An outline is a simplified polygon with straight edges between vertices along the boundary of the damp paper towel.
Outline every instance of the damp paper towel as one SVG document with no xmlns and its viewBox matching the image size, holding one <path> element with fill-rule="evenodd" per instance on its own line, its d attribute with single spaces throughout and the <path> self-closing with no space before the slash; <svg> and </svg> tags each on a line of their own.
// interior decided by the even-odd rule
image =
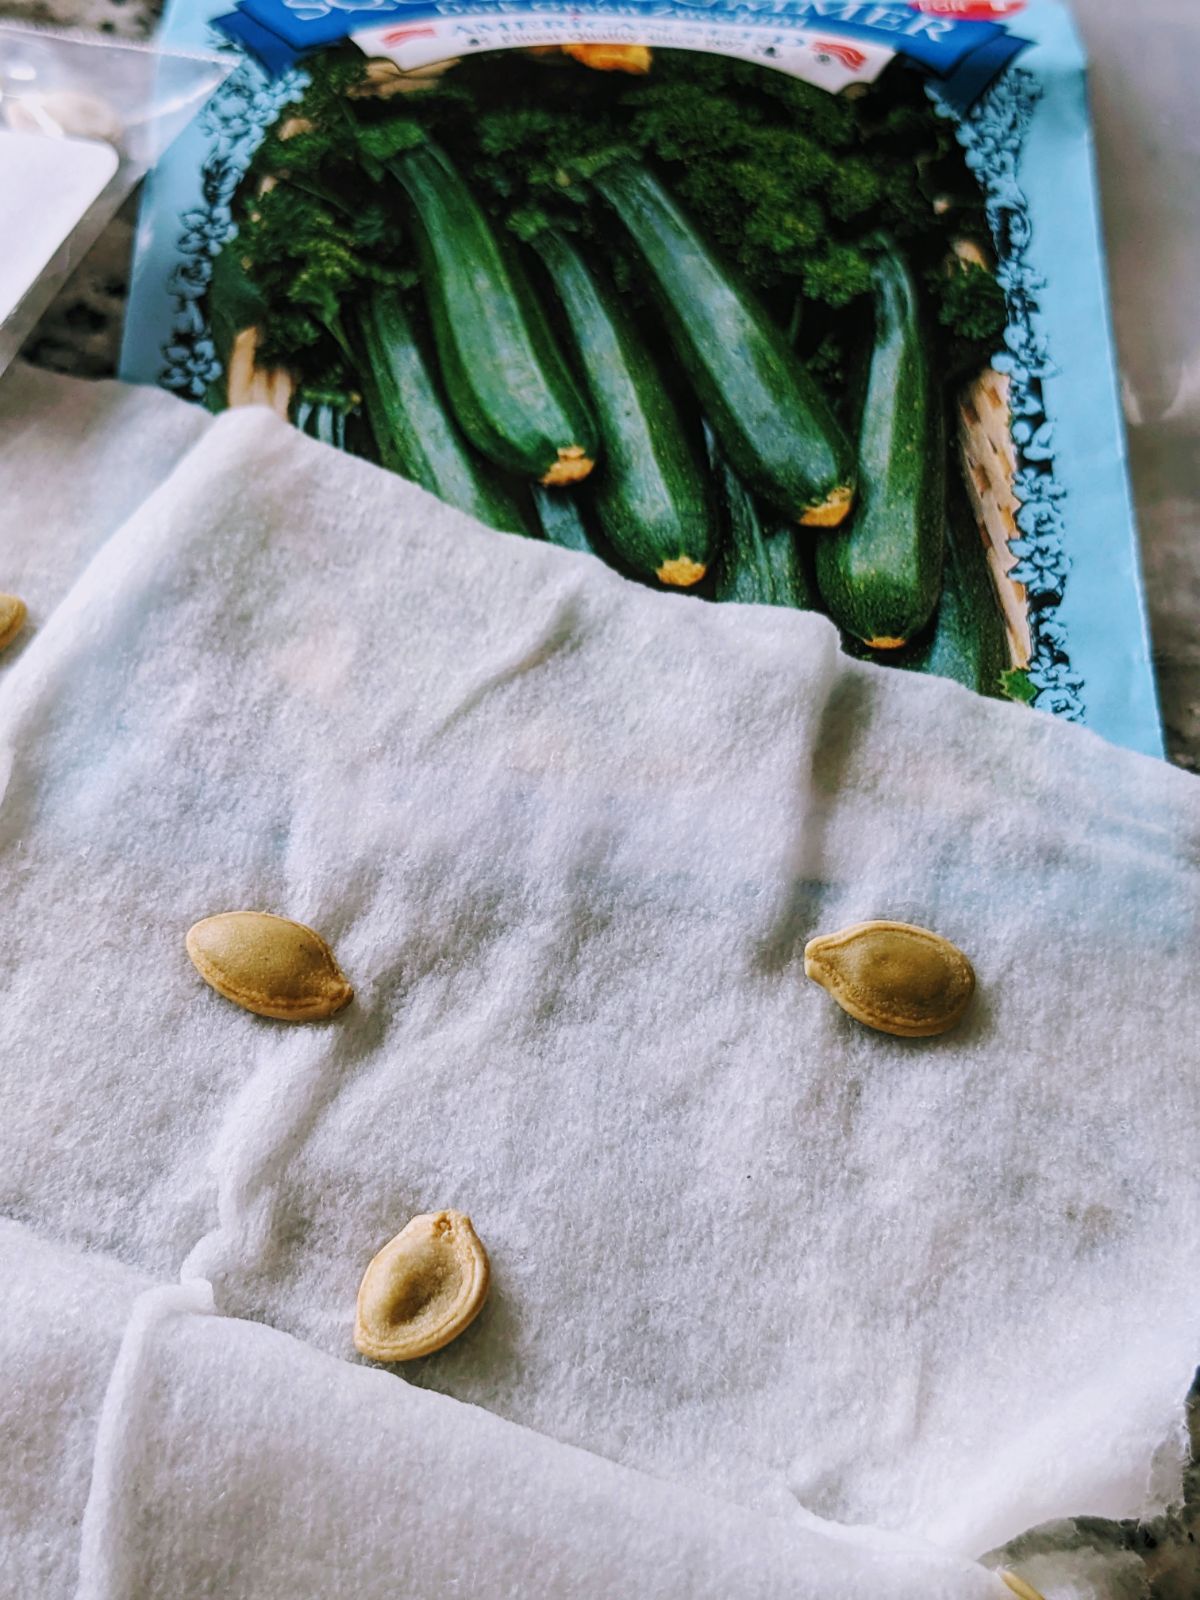
<svg viewBox="0 0 1200 1600">
<path fill-rule="evenodd" d="M 21 1448 L 0 1450 L 4 1585 L 23 1595 L 324 1597 L 346 1583 L 360 1596 L 798 1596 L 808 1600 L 1002 1595 L 978 1558 L 1032 1524 L 1063 1514 L 1136 1515 L 1154 1456 L 1175 1451 L 1198 1338 L 1200 1090 L 1195 1067 L 1200 788 L 1194 779 L 1018 707 L 983 702 L 952 685 L 847 661 L 823 618 L 650 594 L 584 557 L 483 530 L 403 481 L 302 438 L 262 410 L 227 414 L 183 443 L 178 402 L 142 396 L 142 466 L 160 460 L 163 479 L 136 508 L 76 436 L 72 460 L 109 535 L 81 571 L 50 573 L 31 643 L 0 672 L 0 979 L 5 1027 L 0 1139 L 5 1371 L 23 1380 L 0 1414 Z M 355 1290 L 367 1261 L 415 1212 L 467 1210 L 493 1256 L 494 1293 L 472 1329 L 442 1353 L 394 1372 L 368 1369 L 350 1343 Z M 801 971 L 807 937 L 871 916 L 931 925 L 972 954 L 980 991 L 964 1025 L 938 1041 L 897 1041 L 854 1024 Z M 238 906 L 271 909 L 317 926 L 357 988 L 353 1005 L 326 1025 L 290 1026 L 250 1016 L 207 990 L 186 959 L 182 935 L 198 917 Z M 102 442 L 126 396 L 35 380 L 21 449 L 0 462 L 42 520 L 14 519 L 18 563 L 38 544 L 87 554 L 78 492 L 45 485 L 63 409 Z"/>
</svg>

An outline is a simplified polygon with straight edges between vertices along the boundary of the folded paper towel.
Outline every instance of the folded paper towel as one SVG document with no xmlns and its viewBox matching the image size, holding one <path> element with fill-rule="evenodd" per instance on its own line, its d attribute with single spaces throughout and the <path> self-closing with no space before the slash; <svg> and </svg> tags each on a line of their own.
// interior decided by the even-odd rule
<svg viewBox="0 0 1200 1600">
<path fill-rule="evenodd" d="M 293 1341 L 350 1360 L 354 1290 L 368 1259 L 415 1211 L 468 1210 L 493 1256 L 493 1300 L 462 1340 L 405 1375 L 555 1439 L 802 1530 L 817 1516 L 931 1541 L 954 1565 L 1055 1514 L 1137 1512 L 1152 1453 L 1173 1434 L 1196 1351 L 1200 1094 L 1193 1068 L 1200 805 L 1194 780 L 1028 712 L 845 660 L 823 618 L 646 593 L 584 557 L 484 531 L 416 489 L 249 412 L 218 419 L 105 543 L 0 682 L 0 762 L 12 766 L 0 816 L 7 1077 L 0 1109 L 0 1207 L 37 1231 L 213 1297 L 221 1318 L 167 1335 L 154 1393 L 223 1366 L 234 1393 L 328 1369 Z M 972 956 L 981 991 L 963 1027 L 934 1042 L 870 1034 L 803 979 L 801 950 L 810 934 L 875 915 L 931 925 Z M 299 1030 L 246 1015 L 202 986 L 183 951 L 183 932 L 201 915 L 246 905 L 301 918 L 330 938 L 357 998 L 331 1023 Z M 310 1441 L 321 1479 L 355 1472 L 375 1395 L 395 1387 L 399 1457 L 419 1399 L 394 1376 L 328 1375 L 329 1427 Z M 163 1528 L 217 1467 L 171 1453 L 172 1419 L 151 1407 Z M 861 1566 L 797 1594 L 887 1594 L 868 1534 L 841 1536 Z M 133 1537 L 97 1474 L 85 1552 Z M 442 1406 L 495 1462 L 527 1435 Z M 328 1593 L 297 1575 L 277 1591 L 257 1576 L 225 1593 Z M 197 1546 L 228 1543 L 224 1523 L 198 1519 Z"/>
<path fill-rule="evenodd" d="M 211 1293 L 198 1283 L 147 1288 L 135 1273 L 103 1258 L 47 1246 L 25 1228 L 0 1223 L 0 1263 L 7 1289 L 2 1349 L 23 1364 L 5 1416 L 5 1439 L 30 1442 L 19 1463 L 7 1453 L 1 1466 L 0 1530 L 7 1535 L 0 1593 L 39 1598 L 75 1593 L 83 1600 L 196 1600 L 196 1596 L 322 1596 L 351 1592 L 362 1600 L 414 1597 L 544 1595 L 560 1599 L 716 1600 L 878 1594 L 899 1600 L 1002 1600 L 1007 1593 L 985 1569 L 888 1535 L 843 1532 L 798 1515 L 788 1520 L 747 1512 L 654 1480 L 456 1402 L 330 1358 L 256 1324 L 211 1315 Z M 23 1493 L 9 1505 L 21 1466 Z"/>
<path fill-rule="evenodd" d="M 0 550 L 0 587 L 19 594 L 27 602 L 35 625 L 50 612 L 89 559 L 212 424 L 201 409 L 168 399 L 162 392 L 106 381 L 90 383 L 75 382 L 20 364 L 8 370 L 0 384 L 0 482 L 4 494 L 5 522 Z"/>
</svg>

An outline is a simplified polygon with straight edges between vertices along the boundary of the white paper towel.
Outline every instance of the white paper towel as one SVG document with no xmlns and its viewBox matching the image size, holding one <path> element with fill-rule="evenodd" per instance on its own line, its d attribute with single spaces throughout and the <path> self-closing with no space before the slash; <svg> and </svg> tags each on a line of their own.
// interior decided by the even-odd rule
<svg viewBox="0 0 1200 1600">
<path fill-rule="evenodd" d="M 74 1592 L 83 1515 L 91 1487 L 97 1432 L 104 1398 L 134 1303 L 148 1286 L 147 1279 L 111 1259 L 45 1243 L 20 1225 L 0 1220 L 0 1277 L 4 1315 L 0 1317 L 0 1586 L 0 1595 L 28 1600 L 57 1600 Z"/>
<path fill-rule="evenodd" d="M 156 391 L 108 381 L 85 383 L 19 364 L 9 369 L 0 383 L 0 490 L 4 499 L 0 532 L 0 591 L 19 594 L 29 607 L 29 625 L 18 641 L 0 657 L 0 676 L 8 670 L 86 563 L 212 424 L 205 411 Z"/>
<path fill-rule="evenodd" d="M 469 1595 L 664 1600 L 770 1600 L 785 1595 L 826 1599 L 872 1592 L 907 1600 L 999 1600 L 1008 1593 L 980 1566 L 943 1559 L 895 1538 L 864 1533 L 853 1538 L 800 1517 L 783 1521 L 716 1504 L 447 1399 L 319 1355 L 288 1337 L 251 1323 L 207 1315 L 206 1294 L 193 1284 L 154 1290 L 139 1301 L 107 1400 L 83 1540 L 79 1600 L 195 1600 L 201 1596 L 319 1596 L 350 1592 L 362 1600 Z"/>
<path fill-rule="evenodd" d="M 495 1264 L 492 1302 L 462 1340 L 404 1375 L 573 1445 L 786 1524 L 872 1523 L 971 1557 L 1050 1515 L 1136 1513 L 1152 1452 L 1175 1429 L 1197 1348 L 1198 1142 L 1194 983 L 1200 807 L 1194 780 L 1018 708 L 844 660 L 822 618 L 648 594 L 585 558 L 482 530 L 405 483 L 298 437 L 262 412 L 222 417 L 98 554 L 1 683 L 0 738 L 13 766 L 0 817 L 7 1076 L 0 1105 L 0 1207 L 37 1230 L 156 1276 L 212 1284 L 217 1308 L 349 1359 L 354 1292 L 369 1256 L 415 1212 L 451 1206 L 470 1211 Z M 806 937 L 870 915 L 920 921 L 957 941 L 977 962 L 980 996 L 964 1027 L 940 1041 L 895 1041 L 852 1024 L 801 972 Z M 182 934 L 198 916 L 253 905 L 309 921 L 331 940 L 358 996 L 332 1023 L 298 1028 L 249 1017 L 205 989 L 185 958 Z M 238 1373 L 247 1333 L 228 1334 L 231 1395 L 255 1391 Z M 351 1423 L 337 1465 L 352 1481 L 364 1427 Z M 889 1594 L 864 1567 L 843 1592 Z M 270 1361 L 310 1360 L 271 1334 Z M 336 1450 L 335 1415 L 314 1450 Z"/>
<path fill-rule="evenodd" d="M 867 1588 L 892 1600 L 1003 1600 L 1007 1593 L 985 1569 L 889 1535 L 842 1531 L 805 1518 L 770 1519 L 663 1484 L 458 1403 L 323 1356 L 262 1326 L 214 1316 L 207 1284 L 154 1286 L 112 1260 L 48 1245 L 17 1224 L 0 1223 L 5 1313 L 0 1332 L 6 1377 L 0 1399 L 0 1594 L 24 1600 L 177 1600 L 321 1597 L 352 1591 L 360 1600 L 542 1594 L 558 1600 L 701 1600 L 858 1597 Z"/>
</svg>

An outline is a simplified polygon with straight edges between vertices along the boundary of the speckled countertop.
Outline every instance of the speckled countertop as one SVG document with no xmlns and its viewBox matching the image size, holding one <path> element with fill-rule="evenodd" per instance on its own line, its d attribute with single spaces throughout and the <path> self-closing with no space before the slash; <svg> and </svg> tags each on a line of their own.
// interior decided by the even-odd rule
<svg viewBox="0 0 1200 1600">
<path fill-rule="evenodd" d="M 0 7 L 0 16 L 35 25 L 93 29 L 116 38 L 145 39 L 152 33 L 162 10 L 161 0 L 4 0 Z"/>
</svg>

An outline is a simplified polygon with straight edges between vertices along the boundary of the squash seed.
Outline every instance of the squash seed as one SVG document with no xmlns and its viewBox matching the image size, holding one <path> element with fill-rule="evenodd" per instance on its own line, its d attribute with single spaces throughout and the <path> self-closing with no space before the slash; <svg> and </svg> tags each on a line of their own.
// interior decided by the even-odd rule
<svg viewBox="0 0 1200 1600">
<path fill-rule="evenodd" d="M 850 1016 L 875 1029 L 903 1037 L 928 1037 L 946 1032 L 960 1020 L 975 990 L 975 975 L 969 960 L 956 946 L 930 930 L 899 922 L 869 921 L 809 941 L 804 953 L 805 973 L 824 988 Z"/>
<path fill-rule="evenodd" d="M 289 919 L 258 911 L 236 911 L 213 916 L 196 923 L 187 933 L 186 946 L 191 960 L 204 980 L 224 997 L 258 1015 L 286 1021 L 306 1021 L 327 1018 L 345 1006 L 354 994 L 327 944 L 313 929 Z"/>
<path fill-rule="evenodd" d="M 24 625 L 27 617 L 27 607 L 19 597 L 5 593 L 0 593 L 0 649 L 3 649 L 13 641 Z"/>
<path fill-rule="evenodd" d="M 998 1575 L 1013 1594 L 1017 1596 L 1019 1600 L 1043 1600 L 1041 1594 L 1026 1581 L 1015 1573 L 1007 1570 L 1000 1570 Z"/>
<path fill-rule="evenodd" d="M 468 1216 L 454 1210 L 415 1216 L 369 1263 L 358 1291 L 354 1343 L 360 1353 L 379 1362 L 409 1361 L 441 1349 L 465 1330 L 482 1309 L 491 1279 L 489 1257 Z"/>
</svg>

